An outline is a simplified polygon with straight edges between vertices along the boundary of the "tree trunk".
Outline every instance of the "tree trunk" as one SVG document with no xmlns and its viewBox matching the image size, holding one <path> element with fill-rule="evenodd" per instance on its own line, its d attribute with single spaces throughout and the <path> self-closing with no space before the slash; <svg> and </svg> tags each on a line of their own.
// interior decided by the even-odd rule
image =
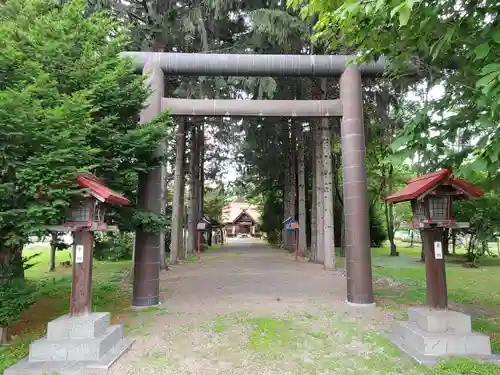
<svg viewBox="0 0 500 375">
<path fill-rule="evenodd" d="M 297 160 L 298 166 L 298 186 L 299 216 L 299 250 L 302 255 L 305 256 L 307 252 L 307 223 L 306 200 L 305 166 L 305 157 L 304 153 L 305 143 L 303 128 L 301 123 L 298 123 L 298 156 Z"/>
<path fill-rule="evenodd" d="M 51 250 L 50 248 L 49 268 L 49 272 L 54 272 L 55 270 L 55 261 L 57 248 L 58 240 L 58 236 L 57 232 L 51 232 L 51 239 L 50 244 Z"/>
<path fill-rule="evenodd" d="M 297 147 L 297 128 L 298 122 L 295 121 L 291 123 L 291 128 L 290 149 L 288 154 L 289 158 L 290 170 L 290 177 L 289 216 L 296 220 L 298 219 L 297 214 Z M 289 232 L 289 236 L 290 246 L 289 251 L 295 251 L 298 239 L 295 232 Z"/>
<path fill-rule="evenodd" d="M 161 166 L 161 201 L 162 203 L 161 212 L 164 216 L 166 212 L 167 194 L 167 167 L 166 163 Z M 168 270 L 166 258 L 166 227 L 164 226 L 160 232 L 160 271 Z M 168 151 L 166 142 L 163 142 L 162 146 L 163 148 L 163 155 L 166 155 Z"/>
<path fill-rule="evenodd" d="M 193 123 L 191 129 L 191 149 L 189 165 L 190 173 L 190 197 L 188 221 L 188 230 L 187 241 L 186 258 L 188 259 L 196 250 L 196 236 L 197 216 L 199 208 L 197 199 L 198 191 L 198 161 L 197 138 L 197 131 L 196 124 Z"/>
<path fill-rule="evenodd" d="M 196 133 L 195 137 L 196 141 L 194 159 L 193 161 L 194 165 L 194 194 L 195 200 L 193 206 L 193 225 L 192 229 L 193 237 L 193 246 L 190 250 L 193 255 L 197 253 L 197 224 L 200 219 L 200 185 L 201 181 L 200 176 L 200 142 L 199 144 L 200 125 L 196 122 Z"/>
<path fill-rule="evenodd" d="M 135 237 L 136 239 L 136 232 L 133 232 L 132 243 L 132 260 L 130 273 L 129 278 L 129 282 L 132 283 L 133 283 L 134 277 L 135 254 L 136 246 Z"/>
<path fill-rule="evenodd" d="M 393 208 L 387 201 L 384 203 L 384 207 L 386 223 L 388 237 L 390 244 L 390 256 L 398 256 L 399 254 L 397 251 L 394 239 L 394 235 L 393 224 L 391 220 L 391 212 Z"/>
<path fill-rule="evenodd" d="M 288 123 L 284 123 L 282 130 L 283 134 L 284 156 L 283 160 L 284 182 L 283 198 L 284 210 L 284 221 L 290 216 L 290 210 L 291 180 L 291 166 L 289 160 L 287 156 L 290 151 L 290 137 Z M 290 233 L 292 232 L 287 232 L 284 227 L 283 232 L 283 246 L 286 250 L 290 250 L 291 246 L 291 238 Z"/>
<path fill-rule="evenodd" d="M 325 118 L 321 120 L 321 147 L 323 195 L 323 206 L 324 248 L 325 254 L 324 261 L 324 265 L 327 270 L 334 270 L 335 268 L 334 224 L 333 201 L 333 194 L 332 155 L 331 134 L 329 119 Z M 323 93 L 323 99 L 326 99 L 327 83 L 326 78 L 321 78 L 321 86 Z"/>
<path fill-rule="evenodd" d="M 341 230 L 340 233 L 340 256 L 345 257 L 346 246 L 345 241 L 345 217 L 343 213 L 343 200 L 342 193 L 339 182 L 340 163 L 335 163 L 335 167 L 333 171 L 333 177 L 336 201 L 338 202 L 339 206 L 339 210 L 335 210 L 334 212 L 341 212 L 340 219 Z"/>
<path fill-rule="evenodd" d="M 450 228 L 443 228 L 443 231 L 442 236 L 443 236 L 442 240 L 443 254 L 446 255 L 450 255 L 449 246 L 449 240 L 450 232 Z"/>
<path fill-rule="evenodd" d="M 421 262 L 425 262 L 424 243 L 423 237 L 422 235 L 422 231 L 420 231 L 421 245 Z"/>
<path fill-rule="evenodd" d="M 395 231 L 394 230 L 394 222 L 393 205 L 385 202 L 384 206 L 387 231 L 388 237 L 390 244 L 390 256 L 398 256 L 399 254 L 397 250 L 394 238 Z M 393 166 L 389 164 L 389 169 L 386 178 L 386 185 L 385 183 L 386 190 L 385 195 L 387 196 L 391 194 L 393 189 Z"/>
<path fill-rule="evenodd" d="M 484 239 L 482 239 L 481 242 L 481 253 L 479 254 L 480 256 L 484 255 L 484 254 L 489 252 L 488 241 Z"/>
<path fill-rule="evenodd" d="M 199 213 L 198 217 L 201 218 L 204 214 L 204 172 L 205 152 L 205 148 L 204 123 L 200 124 L 198 139 L 199 166 L 198 174 L 199 178 L 199 188 L 198 192 L 199 208 Z"/>
<path fill-rule="evenodd" d="M 346 255 L 345 250 L 346 252 L 345 241 L 345 219 L 343 214 L 341 216 L 341 242 L 340 255 L 341 257 L 345 257 Z M 341 211 L 343 212 L 343 210 Z"/>
<path fill-rule="evenodd" d="M 7 331 L 8 329 L 9 328 L 0 326 L 0 346 L 5 344 L 8 342 L 8 338 Z"/>
<path fill-rule="evenodd" d="M 184 154 L 184 164 L 183 168 L 184 172 L 183 180 L 182 182 L 183 186 L 180 204 L 182 208 L 182 215 L 180 229 L 180 236 L 179 245 L 180 243 L 179 252 L 178 256 L 179 260 L 185 260 L 186 258 L 187 241 L 186 234 L 186 230 L 188 226 L 187 224 L 188 209 L 185 204 L 186 190 L 186 177 L 188 173 L 186 169 L 187 167 L 186 152 Z M 185 141 L 184 146 L 184 151 L 186 151 L 186 140 Z"/>
<path fill-rule="evenodd" d="M 456 235 L 457 235 L 455 230 L 451 229 L 452 243 L 452 250 L 453 254 L 456 254 Z M 497 241 L 497 246 L 498 244 L 498 239 Z"/>
<path fill-rule="evenodd" d="M 322 156 L 321 154 L 322 163 L 323 203 L 323 229 L 324 240 L 323 244 L 324 248 L 324 265 L 327 270 L 333 270 L 335 266 L 334 226 L 333 207 L 332 174 L 331 161 L 331 143 L 329 123 L 328 119 L 321 119 L 321 144 Z"/>
<path fill-rule="evenodd" d="M 410 247 L 413 247 L 414 243 L 414 232 L 411 228 L 410 233 Z"/>
<path fill-rule="evenodd" d="M 11 277 L 15 278 L 24 279 L 24 266 L 23 259 L 22 255 L 23 243 L 17 243 L 10 245 L 6 245 L 0 242 L 0 279 L 2 279 L 5 275 L 2 274 L 2 266 L 6 266 L 11 273 Z"/>
<path fill-rule="evenodd" d="M 198 163 L 199 161 L 198 170 L 198 208 L 198 213 L 197 217 L 199 221 L 203 217 L 204 213 L 204 160 L 205 146 L 204 125 L 202 122 L 199 127 L 198 140 Z M 200 236 L 200 243 L 201 251 L 205 251 L 207 247 L 207 232 L 202 232 Z"/>
<path fill-rule="evenodd" d="M 172 219 L 170 253 L 170 264 L 175 264 L 178 262 L 180 254 L 182 254 L 182 239 L 183 235 L 182 234 L 184 218 L 184 211 L 183 202 L 185 179 L 185 142 L 186 138 L 185 131 L 185 118 L 179 118 L 176 136 L 176 149 L 175 176 L 172 207 Z"/>
<path fill-rule="evenodd" d="M 473 253 L 473 249 L 475 238 L 474 240 L 474 235 L 471 235 L 470 238 L 467 249 L 467 258 L 469 261 L 473 261 L 474 260 Z"/>
<path fill-rule="evenodd" d="M 291 148 L 289 153 L 290 167 L 290 189 L 291 187 L 290 196 L 290 215 L 297 221 L 297 130 L 298 122 L 294 121 L 291 127 L 291 137 L 290 144 Z"/>
<path fill-rule="evenodd" d="M 325 260 L 324 231 L 324 212 L 323 203 L 324 189 L 322 171 L 321 125 L 318 120 L 316 123 L 315 149 L 315 153 L 316 185 L 316 221 L 317 249 L 315 261 L 323 264 Z"/>
<path fill-rule="evenodd" d="M 314 128 L 311 128 L 312 142 L 311 149 L 313 150 L 311 160 L 311 171 L 312 179 L 311 183 L 312 189 L 311 196 L 312 194 L 311 205 L 311 217 L 310 221 L 311 241 L 310 257 L 313 261 L 317 259 L 317 223 L 316 225 L 317 217 L 317 201 L 316 180 L 316 176 L 317 172 L 315 167 L 316 161 L 315 148 L 316 140 L 315 134 L 316 132 Z"/>
</svg>

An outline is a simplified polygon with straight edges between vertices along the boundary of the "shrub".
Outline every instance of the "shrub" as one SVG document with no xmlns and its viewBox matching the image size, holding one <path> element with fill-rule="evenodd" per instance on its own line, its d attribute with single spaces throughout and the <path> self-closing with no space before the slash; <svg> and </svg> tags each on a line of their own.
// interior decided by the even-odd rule
<svg viewBox="0 0 500 375">
<path fill-rule="evenodd" d="M 23 311 L 35 302 L 37 293 L 37 289 L 33 283 L 25 281 L 23 277 L 18 277 L 17 265 L 0 265 L 0 327 L 8 327 L 19 319 Z M 26 262 L 40 254 L 35 254 L 30 257 L 21 259 L 23 270 L 30 267 L 34 264 L 29 264 Z"/>
<path fill-rule="evenodd" d="M 133 237 L 131 233 L 123 232 L 109 232 L 107 233 L 97 233 L 94 244 L 94 258 L 98 260 L 114 261 L 132 259 L 133 243 Z"/>
<path fill-rule="evenodd" d="M 382 226 L 382 221 L 374 208 L 370 205 L 369 209 L 370 223 L 370 229 L 371 247 L 381 247 L 387 239 L 387 233 L 383 225 Z"/>
<path fill-rule="evenodd" d="M 15 278 L 17 279 L 7 279 L 0 282 L 0 301 L 3 301 L 0 304 L 0 327 L 7 327 L 19 319 L 22 312 L 34 303 L 36 298 L 36 288 L 33 283 L 25 281 L 26 280 Z"/>
</svg>

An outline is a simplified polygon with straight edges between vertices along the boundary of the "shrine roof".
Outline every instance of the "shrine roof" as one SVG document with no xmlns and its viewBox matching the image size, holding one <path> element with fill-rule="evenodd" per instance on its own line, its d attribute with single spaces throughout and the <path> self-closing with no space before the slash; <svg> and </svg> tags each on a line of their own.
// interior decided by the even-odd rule
<svg viewBox="0 0 500 375">
<path fill-rule="evenodd" d="M 397 203 L 416 199 L 422 195 L 432 190 L 439 185 L 450 185 L 467 197 L 479 197 L 483 195 L 482 191 L 472 184 L 464 180 L 454 177 L 451 170 L 447 169 L 443 169 L 438 171 L 429 173 L 424 175 L 412 178 L 403 189 L 387 197 L 386 200 L 391 203 Z"/>
<path fill-rule="evenodd" d="M 235 201 L 228 205 L 223 208 L 223 223 L 235 223 L 243 214 L 247 214 L 253 222 L 258 223 L 260 214 L 257 205 L 252 204 L 247 202 L 241 202 Z"/>
<path fill-rule="evenodd" d="M 97 199 L 103 202 L 113 204 L 121 205 L 125 205 L 129 203 L 128 199 L 120 194 L 107 187 L 102 180 L 101 180 L 94 175 L 89 173 L 84 173 L 76 176 L 75 182 L 81 187 L 89 189 L 90 193 Z"/>
</svg>

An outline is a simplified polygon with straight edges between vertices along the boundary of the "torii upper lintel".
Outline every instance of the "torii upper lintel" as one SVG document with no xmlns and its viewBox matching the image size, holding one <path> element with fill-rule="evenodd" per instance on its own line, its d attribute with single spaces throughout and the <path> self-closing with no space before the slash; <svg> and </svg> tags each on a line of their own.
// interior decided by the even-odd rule
<svg viewBox="0 0 500 375">
<path fill-rule="evenodd" d="M 190 53 L 142 52 L 122 52 L 120 56 L 130 58 L 137 72 L 141 73 L 144 66 L 149 63 L 153 62 L 161 68 L 165 74 L 174 75 L 207 76 L 278 76 L 311 77 L 340 77 L 350 63 L 355 60 L 357 56 L 351 55 L 285 55 L 263 54 L 222 54 Z M 388 63 L 383 57 L 377 61 L 370 63 L 357 65 L 362 76 L 379 76 L 388 68 Z"/>
</svg>

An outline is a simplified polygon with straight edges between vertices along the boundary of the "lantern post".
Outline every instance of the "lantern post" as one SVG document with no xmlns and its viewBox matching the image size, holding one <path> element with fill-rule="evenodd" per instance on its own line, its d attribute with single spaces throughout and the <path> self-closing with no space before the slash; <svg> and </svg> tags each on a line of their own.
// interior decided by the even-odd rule
<svg viewBox="0 0 500 375">
<path fill-rule="evenodd" d="M 91 174 L 82 174 L 76 177 L 75 182 L 81 187 L 85 189 L 84 193 L 72 202 L 67 213 L 67 220 L 63 225 L 67 230 L 70 229 L 73 233 L 74 242 L 73 249 L 72 288 L 70 302 L 70 315 L 75 316 L 82 316 L 87 315 L 91 312 L 92 292 L 92 270 L 94 235 L 94 231 L 104 231 L 113 230 L 105 221 L 107 204 L 117 204 L 121 205 L 128 204 L 128 200 L 124 197 L 106 187 L 103 182 Z"/>
<path fill-rule="evenodd" d="M 70 304 L 70 315 L 75 316 L 80 316 L 87 315 L 91 312 L 92 290 L 92 273 L 93 249 L 94 235 L 92 231 L 84 230 L 76 230 L 73 234 L 74 243 L 73 252 L 72 286 Z"/>
<path fill-rule="evenodd" d="M 285 232 L 290 232 L 294 233 L 295 245 L 295 260 L 298 260 L 299 254 L 299 224 L 296 220 L 291 217 L 288 217 L 283 223 L 285 227 Z"/>
<path fill-rule="evenodd" d="M 197 231 L 196 230 L 197 236 L 196 240 L 197 248 L 197 256 L 199 262 L 201 258 L 201 239 L 202 233 L 211 230 L 211 222 L 207 217 L 203 216 L 198 222 L 196 227 Z"/>
<path fill-rule="evenodd" d="M 4 371 L 5 375 L 52 373 L 65 373 L 69 371 L 81 373 L 93 373 L 110 367 L 132 344 L 134 340 L 123 336 L 123 326 L 119 324 L 110 325 L 110 314 L 106 312 L 92 312 L 92 268 L 94 232 L 114 230 L 106 221 L 106 208 L 110 205 L 128 205 L 128 199 L 110 189 L 96 176 L 87 173 L 76 176 L 73 182 L 82 189 L 82 194 L 78 194 L 71 203 L 66 216 L 66 221 L 60 225 L 48 226 L 47 229 L 60 232 L 74 232 L 72 285 L 69 314 L 60 317 L 48 323 L 46 337 L 31 343 L 28 357 Z"/>
<path fill-rule="evenodd" d="M 445 259 L 442 242 L 443 228 L 466 228 L 469 223 L 457 223 L 452 216 L 452 203 L 456 200 L 483 196 L 481 191 L 468 182 L 453 176 L 450 170 L 445 169 L 417 177 L 409 181 L 406 187 L 386 198 L 389 203 L 411 202 L 412 214 L 412 222 L 406 227 L 420 230 L 425 258 L 427 297 L 426 307 L 412 307 L 408 309 L 408 321 L 395 323 L 389 338 L 398 347 L 409 354 L 420 363 L 433 364 L 441 357 L 454 356 L 491 356 L 490 338 L 483 334 L 472 331 L 470 316 L 463 313 L 449 310 L 446 280 Z"/>
<path fill-rule="evenodd" d="M 453 177 L 450 170 L 445 169 L 411 179 L 404 189 L 386 198 L 389 203 L 410 202 L 412 210 L 412 221 L 407 227 L 420 230 L 421 234 L 423 250 L 425 258 L 427 295 L 427 305 L 434 309 L 447 309 L 448 303 L 445 264 L 445 259 L 442 246 L 442 234 L 444 228 L 459 227 L 467 227 L 467 223 L 457 224 L 452 215 L 452 205 L 454 200 L 461 199 L 468 199 L 474 197 L 481 196 L 482 192 L 468 182 Z"/>
</svg>

